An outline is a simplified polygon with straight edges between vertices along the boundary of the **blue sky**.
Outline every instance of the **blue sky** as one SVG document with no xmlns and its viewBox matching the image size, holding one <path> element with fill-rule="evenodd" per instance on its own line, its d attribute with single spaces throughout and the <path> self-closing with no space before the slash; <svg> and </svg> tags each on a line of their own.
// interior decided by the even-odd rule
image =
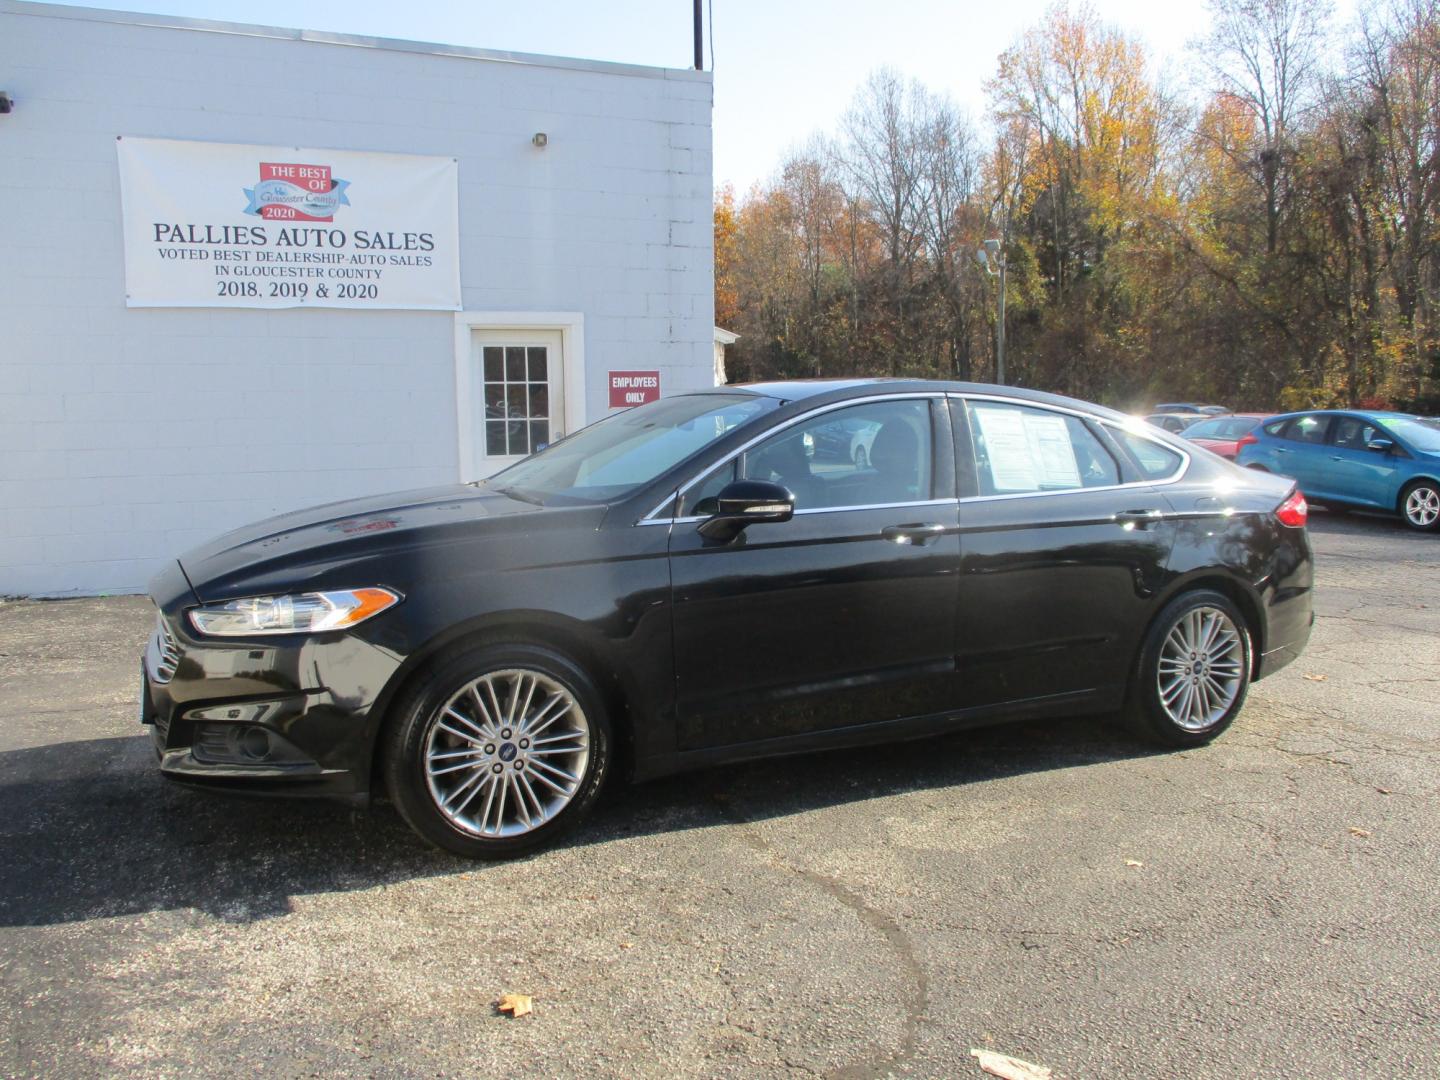
<svg viewBox="0 0 1440 1080">
<path fill-rule="evenodd" d="M 982 82 L 994 71 L 996 56 L 1043 16 L 1051 0 L 713 0 L 715 99 L 715 180 L 742 189 L 770 174 L 788 148 L 817 131 L 832 130 L 867 72 L 889 65 L 949 94 L 979 119 L 986 108 Z M 139 0 L 123 4 L 92 0 L 88 6 L 322 30 L 673 67 L 692 65 L 691 0 L 407 0 Z M 1102 19 L 1125 27 L 1148 43 L 1158 64 L 1179 75 L 1187 41 L 1204 33 L 1209 20 L 1200 0 L 1091 0 Z M 706 67 L 711 65 L 707 27 Z"/>
</svg>

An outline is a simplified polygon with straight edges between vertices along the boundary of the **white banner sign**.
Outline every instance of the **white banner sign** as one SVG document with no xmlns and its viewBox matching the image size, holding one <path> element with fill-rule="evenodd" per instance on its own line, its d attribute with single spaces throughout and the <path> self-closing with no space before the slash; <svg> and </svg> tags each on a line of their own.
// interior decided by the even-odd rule
<svg viewBox="0 0 1440 1080">
<path fill-rule="evenodd" d="M 457 163 L 451 158 L 285 147 L 256 146 L 124 137 L 117 141 L 125 242 L 127 306 L 135 307 L 315 307 L 460 310 Z"/>
</svg>

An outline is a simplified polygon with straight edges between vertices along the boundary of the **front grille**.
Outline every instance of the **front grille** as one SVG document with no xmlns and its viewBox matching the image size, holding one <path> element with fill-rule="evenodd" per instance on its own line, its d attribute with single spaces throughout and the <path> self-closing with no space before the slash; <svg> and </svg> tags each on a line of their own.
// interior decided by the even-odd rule
<svg viewBox="0 0 1440 1080">
<path fill-rule="evenodd" d="M 174 675 L 180 659 L 180 650 L 162 615 L 157 617 L 156 639 L 159 657 L 153 676 L 155 682 L 162 684 L 170 682 Z"/>
</svg>

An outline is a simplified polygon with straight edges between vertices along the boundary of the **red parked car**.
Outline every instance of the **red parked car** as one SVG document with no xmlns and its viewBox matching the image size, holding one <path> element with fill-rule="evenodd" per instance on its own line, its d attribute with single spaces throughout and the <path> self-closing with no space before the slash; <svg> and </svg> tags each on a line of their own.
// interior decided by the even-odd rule
<svg viewBox="0 0 1440 1080">
<path fill-rule="evenodd" d="M 1216 417 L 1198 422 L 1184 429 L 1181 436 L 1227 459 L 1235 460 L 1242 443 L 1258 425 L 1274 414 L 1242 413 Z"/>
</svg>

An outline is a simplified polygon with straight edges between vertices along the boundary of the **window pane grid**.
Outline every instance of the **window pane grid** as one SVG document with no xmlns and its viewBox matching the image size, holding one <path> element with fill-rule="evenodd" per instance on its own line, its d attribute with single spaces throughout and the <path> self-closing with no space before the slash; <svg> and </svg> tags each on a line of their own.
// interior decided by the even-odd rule
<svg viewBox="0 0 1440 1080">
<path fill-rule="evenodd" d="M 550 428 L 548 371 L 548 349 L 544 346 L 486 346 L 483 350 L 486 454 L 490 456 L 524 456 L 542 449 L 548 444 Z"/>
</svg>

